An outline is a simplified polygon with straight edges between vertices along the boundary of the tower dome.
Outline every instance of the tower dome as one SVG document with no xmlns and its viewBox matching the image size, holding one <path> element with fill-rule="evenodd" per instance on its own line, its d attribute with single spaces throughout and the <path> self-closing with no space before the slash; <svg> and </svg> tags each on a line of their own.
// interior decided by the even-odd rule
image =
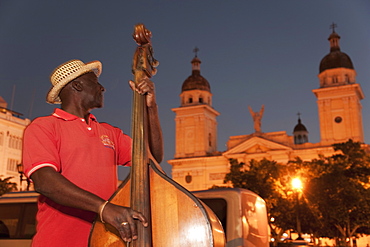
<svg viewBox="0 0 370 247">
<path fill-rule="evenodd" d="M 195 56 L 191 61 L 192 67 L 192 74 L 183 82 L 182 86 L 182 90 L 180 95 L 181 101 L 181 106 L 207 105 L 212 107 L 212 95 L 209 82 L 200 74 L 200 67 L 201 61 L 197 56 L 198 48 L 194 48 Z"/>
<path fill-rule="evenodd" d="M 302 144 L 308 142 L 308 132 L 306 127 L 302 123 L 300 117 L 298 117 L 298 123 L 294 128 L 293 134 L 294 136 L 294 143 L 297 144 Z M 300 115 L 299 113 L 298 115 Z"/>
<path fill-rule="evenodd" d="M 298 122 L 298 123 L 295 127 L 293 132 L 302 131 L 307 131 L 306 126 L 301 123 L 301 119 L 299 117 Z"/>
<path fill-rule="evenodd" d="M 334 30 L 333 26 L 333 31 L 331 35 L 330 35 L 328 39 L 330 43 L 330 53 L 328 54 L 321 60 L 319 69 L 320 73 L 326 70 L 336 68 L 343 68 L 354 69 L 354 67 L 350 58 L 347 54 L 340 51 L 339 41 L 340 37 Z"/>
<path fill-rule="evenodd" d="M 192 90 L 201 90 L 210 92 L 210 85 L 208 81 L 200 74 L 200 63 L 201 63 L 200 59 L 196 55 L 192 61 L 191 60 L 192 66 L 192 74 L 183 82 L 182 87 L 182 92 Z"/>
<path fill-rule="evenodd" d="M 318 76 L 320 81 L 320 88 L 336 87 L 339 86 L 353 84 L 356 82 L 356 72 L 349 56 L 346 54 L 340 51 L 339 41 L 340 37 L 335 31 L 334 28 L 337 26 L 333 23 L 330 28 L 334 29 L 328 39 L 330 43 L 330 53 L 328 54 L 321 60 L 319 70 L 320 72 Z"/>
</svg>

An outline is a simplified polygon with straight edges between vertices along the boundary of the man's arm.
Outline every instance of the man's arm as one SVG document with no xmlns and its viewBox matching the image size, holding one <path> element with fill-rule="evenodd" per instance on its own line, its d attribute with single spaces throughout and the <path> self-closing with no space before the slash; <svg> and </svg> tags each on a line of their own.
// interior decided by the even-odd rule
<svg viewBox="0 0 370 247">
<path fill-rule="evenodd" d="M 160 124 L 158 112 L 158 108 L 156 102 L 155 91 L 155 87 L 153 82 L 148 79 L 150 78 L 144 78 L 144 79 L 137 84 L 137 85 L 132 81 L 129 82 L 131 88 L 141 94 L 146 96 L 146 102 L 148 111 L 149 131 L 149 146 L 152 154 L 159 164 L 163 159 L 164 152 L 163 143 L 162 130 Z"/>
<path fill-rule="evenodd" d="M 33 180 L 36 191 L 57 203 L 62 205 L 76 208 L 91 211 L 99 214 L 100 207 L 106 202 L 103 199 L 87 191 L 80 188 L 71 182 L 51 167 L 43 167 L 32 173 L 31 178 Z M 141 221 L 144 226 L 147 226 L 147 222 L 143 215 L 129 208 L 108 203 L 102 212 L 103 220 L 116 228 L 120 233 L 123 240 L 130 241 L 137 238 L 137 229 L 135 219 Z M 128 222 L 128 225 L 121 225 L 122 222 Z"/>
<path fill-rule="evenodd" d="M 159 119 L 158 113 L 158 109 L 157 105 L 149 107 L 148 108 L 149 128 L 149 143 L 150 149 L 154 157 L 159 164 L 163 159 L 164 152 L 163 149 L 163 145 L 162 132 Z"/>
</svg>

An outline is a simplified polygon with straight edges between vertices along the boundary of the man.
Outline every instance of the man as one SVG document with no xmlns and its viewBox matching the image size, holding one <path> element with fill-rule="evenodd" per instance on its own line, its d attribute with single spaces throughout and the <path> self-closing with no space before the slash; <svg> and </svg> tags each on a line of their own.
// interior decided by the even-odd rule
<svg viewBox="0 0 370 247">
<path fill-rule="evenodd" d="M 131 155 L 131 139 L 120 130 L 105 123 L 99 123 L 90 112 L 93 108 L 102 108 L 104 87 L 99 83 L 98 78 L 101 73 L 102 66 L 99 60 L 84 64 L 81 60 L 71 60 L 61 65 L 55 69 L 50 78 L 52 87 L 47 95 L 47 102 L 56 104 L 61 103 L 61 109 L 56 109 L 52 115 L 35 119 L 27 128 L 24 135 L 23 161 L 26 175 L 34 182 L 34 187 L 41 195 L 38 202 L 37 225 L 37 232 L 33 240 L 33 246 L 79 246 L 87 246 L 89 234 L 94 218 L 98 215 L 101 221 L 113 225 L 119 232 L 123 240 L 130 241 L 137 238 L 137 221 L 147 227 L 148 222 L 142 214 L 129 208 L 116 205 L 106 202 L 117 188 L 117 165 L 130 165 Z M 163 147 L 162 136 L 155 97 L 154 84 L 146 78 L 136 84 L 130 81 L 131 88 L 141 94 L 145 94 L 148 111 L 150 146 L 154 157 L 160 162 L 163 157 Z"/>
</svg>

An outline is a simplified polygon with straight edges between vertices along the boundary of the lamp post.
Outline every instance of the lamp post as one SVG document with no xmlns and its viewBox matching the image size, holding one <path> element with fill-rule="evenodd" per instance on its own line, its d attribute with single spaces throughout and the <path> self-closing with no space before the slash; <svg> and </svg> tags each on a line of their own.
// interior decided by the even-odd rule
<svg viewBox="0 0 370 247">
<path fill-rule="evenodd" d="M 300 178 L 297 177 L 292 179 L 292 188 L 293 186 L 296 202 L 295 208 L 296 212 L 296 220 L 298 237 L 297 240 L 302 240 L 301 225 L 299 214 L 299 193 L 302 192 L 303 186 L 301 181 Z"/>
<path fill-rule="evenodd" d="M 29 188 L 30 182 L 28 178 L 23 178 L 24 172 L 23 164 L 17 164 L 17 168 L 18 172 L 20 175 L 20 191 L 22 191 L 22 183 L 23 181 L 27 181 L 27 189 L 26 189 L 28 192 Z"/>
</svg>

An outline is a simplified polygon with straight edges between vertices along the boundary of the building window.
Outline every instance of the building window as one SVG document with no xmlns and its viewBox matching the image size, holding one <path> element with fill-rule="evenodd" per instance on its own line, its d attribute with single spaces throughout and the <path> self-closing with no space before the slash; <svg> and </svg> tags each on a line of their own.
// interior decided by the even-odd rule
<svg viewBox="0 0 370 247">
<path fill-rule="evenodd" d="M 21 150 L 22 146 L 22 139 L 19 137 L 14 136 L 10 135 L 9 138 L 9 143 L 8 141 L 9 148 L 17 149 Z"/>
<path fill-rule="evenodd" d="M 3 145 L 4 139 L 4 133 L 2 132 L 0 132 L 0 145 Z"/>
<path fill-rule="evenodd" d="M 199 99 L 199 103 L 203 103 L 203 98 L 200 97 Z"/>
<path fill-rule="evenodd" d="M 14 159 L 8 159 L 7 165 L 7 169 L 8 171 L 17 172 L 17 164 L 20 163 L 20 162 Z"/>
<path fill-rule="evenodd" d="M 193 103 L 193 99 L 191 98 L 189 98 L 188 102 L 191 103 Z"/>
</svg>

